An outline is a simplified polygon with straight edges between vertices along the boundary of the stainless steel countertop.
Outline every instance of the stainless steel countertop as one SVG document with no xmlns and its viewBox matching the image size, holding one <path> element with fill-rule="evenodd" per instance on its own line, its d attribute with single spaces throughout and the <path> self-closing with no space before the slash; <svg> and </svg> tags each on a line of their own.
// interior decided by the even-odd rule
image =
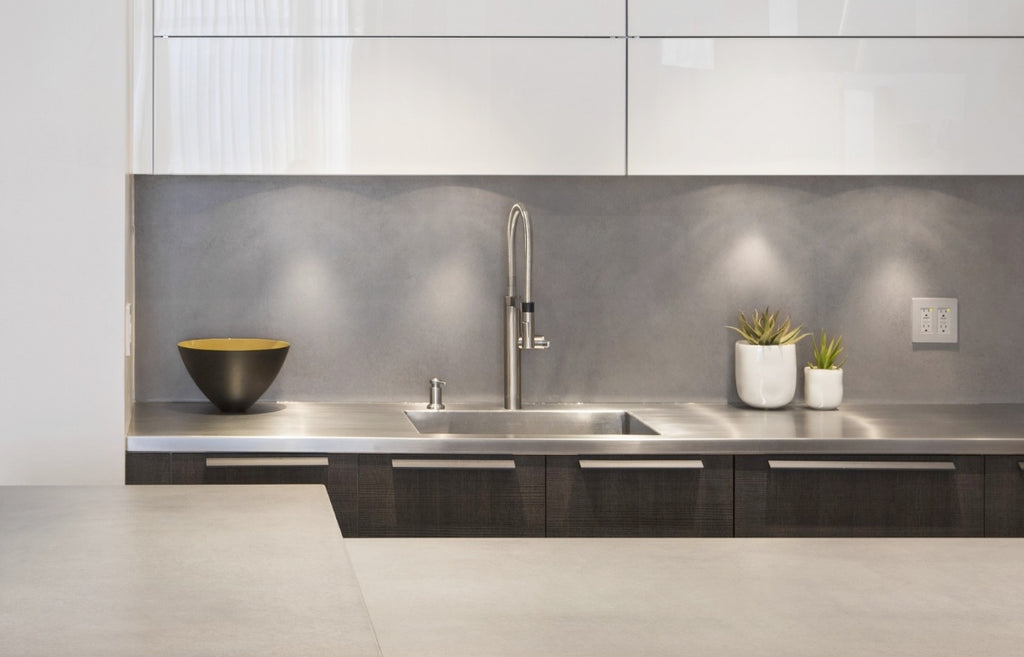
<svg viewBox="0 0 1024 657">
<path fill-rule="evenodd" d="M 723 404 L 707 403 L 545 405 L 538 409 L 627 410 L 661 434 L 654 436 L 481 436 L 417 433 L 403 411 L 423 409 L 423 404 L 321 403 L 290 402 L 258 404 L 245 415 L 222 414 L 206 403 L 136 403 L 127 439 L 129 452 L 406 453 L 429 454 L 536 454 L 540 455 L 623 454 L 1024 454 L 1024 404 L 940 405 L 845 404 L 837 411 L 819 411 L 798 407 L 767 411 Z M 448 405 L 451 410 L 485 408 L 477 405 Z"/>
<path fill-rule="evenodd" d="M 0 653 L 6 656 L 209 657 L 245 655 L 367 657 L 380 656 L 376 638 L 326 492 L 322 486 L 168 486 L 0 487 Z"/>
</svg>

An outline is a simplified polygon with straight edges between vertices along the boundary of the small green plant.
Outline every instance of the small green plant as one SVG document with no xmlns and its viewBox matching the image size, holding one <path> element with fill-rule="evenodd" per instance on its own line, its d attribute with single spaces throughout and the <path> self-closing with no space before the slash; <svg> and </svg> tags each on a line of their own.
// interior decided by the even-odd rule
<svg viewBox="0 0 1024 657">
<path fill-rule="evenodd" d="M 803 326 L 791 327 L 791 321 L 788 316 L 782 323 L 778 322 L 779 311 L 771 312 L 767 306 L 762 313 L 755 309 L 752 320 L 748 320 L 742 311 L 739 315 L 739 327 L 727 327 L 739 333 L 750 345 L 783 345 L 794 344 L 806 337 L 811 333 L 801 333 Z"/>
<path fill-rule="evenodd" d="M 807 364 L 813 369 L 840 369 L 846 362 L 845 356 L 839 363 L 837 360 L 843 351 L 841 335 L 829 339 L 825 331 L 823 329 L 820 334 L 820 340 L 813 341 L 813 358 L 815 359 Z"/>
</svg>

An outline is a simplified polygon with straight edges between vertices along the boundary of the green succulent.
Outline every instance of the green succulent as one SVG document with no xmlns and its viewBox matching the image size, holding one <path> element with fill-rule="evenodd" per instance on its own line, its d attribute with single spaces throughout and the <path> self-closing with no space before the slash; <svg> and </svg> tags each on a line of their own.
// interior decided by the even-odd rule
<svg viewBox="0 0 1024 657">
<path fill-rule="evenodd" d="M 842 335 L 829 339 L 826 333 L 823 329 L 820 334 L 820 340 L 813 342 L 813 361 L 809 362 L 808 366 L 814 369 L 840 369 L 846 362 L 845 356 L 841 361 L 836 362 L 840 355 L 844 350 L 842 346 Z"/>
<path fill-rule="evenodd" d="M 806 337 L 811 333 L 801 333 L 803 326 L 791 327 L 791 321 L 788 316 L 782 323 L 778 322 L 779 311 L 771 312 L 767 306 L 762 313 L 755 309 L 752 320 L 748 320 L 742 311 L 739 315 L 739 327 L 727 327 L 739 333 L 750 345 L 783 345 L 794 344 Z"/>
</svg>

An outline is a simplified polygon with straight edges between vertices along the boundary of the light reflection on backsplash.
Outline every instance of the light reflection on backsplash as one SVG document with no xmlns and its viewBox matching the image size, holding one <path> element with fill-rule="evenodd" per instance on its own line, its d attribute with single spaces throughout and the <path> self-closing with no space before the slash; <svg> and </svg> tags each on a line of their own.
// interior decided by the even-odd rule
<svg viewBox="0 0 1024 657">
<path fill-rule="evenodd" d="M 523 355 L 524 401 L 647 401 L 734 400 L 731 331 L 737 312 L 772 305 L 809 329 L 844 334 L 849 358 L 844 379 L 847 401 L 942 402 L 1024 402 L 1024 367 L 1005 357 L 1024 318 L 1024 179 L 1013 177 L 572 177 L 140 177 L 136 179 L 137 400 L 201 400 L 173 348 L 179 339 L 250 335 L 286 339 L 294 346 L 267 399 L 323 401 L 425 401 L 428 378 L 447 379 L 446 401 L 502 402 L 502 305 L 505 281 L 505 219 L 514 199 L 527 204 L 534 222 L 534 284 L 537 330 L 552 340 L 551 350 Z M 912 296 L 958 296 L 961 310 L 960 345 L 914 349 L 910 344 L 909 305 Z M 801 364 L 810 357 L 807 341 L 797 351 Z"/>
</svg>

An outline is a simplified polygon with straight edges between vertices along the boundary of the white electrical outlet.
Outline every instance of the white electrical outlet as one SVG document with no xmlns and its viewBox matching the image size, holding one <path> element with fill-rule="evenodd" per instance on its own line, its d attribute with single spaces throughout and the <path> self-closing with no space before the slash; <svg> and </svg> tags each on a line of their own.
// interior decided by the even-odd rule
<svg viewBox="0 0 1024 657">
<path fill-rule="evenodd" d="M 957 298 L 913 298 L 911 311 L 912 337 L 912 343 L 958 343 Z"/>
</svg>

